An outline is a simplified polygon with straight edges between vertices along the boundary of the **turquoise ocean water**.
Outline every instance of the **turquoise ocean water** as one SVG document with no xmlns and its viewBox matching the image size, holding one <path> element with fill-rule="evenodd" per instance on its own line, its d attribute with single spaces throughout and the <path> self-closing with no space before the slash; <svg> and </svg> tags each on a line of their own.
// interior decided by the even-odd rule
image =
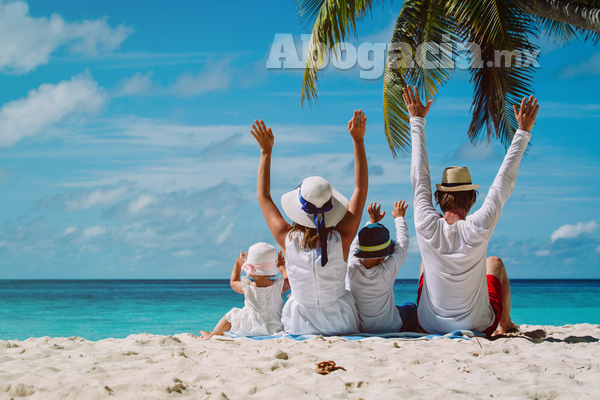
<svg viewBox="0 0 600 400">
<path fill-rule="evenodd" d="M 43 336 L 60 337 L 80 336 L 90 340 L 109 338 L 123 338 L 129 335 L 144 332 L 163 335 L 187 332 L 197 334 L 200 329 L 210 330 L 223 315 L 233 307 L 243 307 L 243 296 L 232 291 L 227 280 L 0 280 L 0 340 L 24 339 Z M 562 325 L 580 323 L 600 324 L 600 280 L 511 280 L 513 321 L 520 324 Z M 406 301 L 416 301 L 417 280 L 397 280 L 395 286 L 396 304 Z"/>
</svg>

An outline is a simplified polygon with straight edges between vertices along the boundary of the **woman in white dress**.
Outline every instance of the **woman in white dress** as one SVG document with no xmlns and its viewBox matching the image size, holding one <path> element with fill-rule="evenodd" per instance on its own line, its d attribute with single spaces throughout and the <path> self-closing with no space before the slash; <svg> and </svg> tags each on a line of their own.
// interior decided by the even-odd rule
<svg viewBox="0 0 600 400">
<path fill-rule="evenodd" d="M 230 280 L 230 284 L 233 290 L 245 295 L 245 304 L 243 308 L 233 308 L 222 318 L 211 332 L 201 330 L 202 338 L 209 338 L 215 335 L 223 335 L 227 330 L 239 336 L 268 336 L 282 331 L 281 313 L 283 306 L 282 293 L 289 290 L 289 285 L 284 265 L 285 261 L 281 254 L 277 254 L 276 249 L 270 244 L 262 242 L 251 246 L 247 253 L 241 252 L 235 263 Z M 281 272 L 283 279 L 279 277 L 274 281 L 270 279 Z M 247 276 L 241 276 L 241 270 L 245 271 Z"/>
<path fill-rule="evenodd" d="M 271 128 L 267 128 L 262 120 L 254 123 L 251 132 L 261 148 L 261 154 L 257 182 L 257 196 L 263 214 L 273 236 L 285 251 L 287 272 L 292 293 L 282 312 L 282 321 L 286 332 L 292 334 L 314 334 L 335 335 L 359 332 L 359 322 L 354 299 L 349 291 L 345 291 L 345 279 L 347 271 L 347 257 L 351 243 L 358 229 L 366 200 L 368 187 L 368 169 L 364 143 L 366 127 L 366 116 L 358 109 L 347 125 L 353 141 L 355 165 L 355 190 L 349 201 L 332 187 L 326 180 L 320 177 L 308 177 L 294 190 L 282 196 L 282 206 L 286 214 L 293 222 L 293 227 L 284 218 L 270 196 L 270 165 L 274 138 Z"/>
</svg>

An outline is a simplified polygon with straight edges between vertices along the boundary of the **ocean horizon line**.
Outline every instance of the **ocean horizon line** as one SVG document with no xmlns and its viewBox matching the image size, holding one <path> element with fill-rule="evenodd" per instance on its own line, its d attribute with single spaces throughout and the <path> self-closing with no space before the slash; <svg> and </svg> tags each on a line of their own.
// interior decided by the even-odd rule
<svg viewBox="0 0 600 400">
<path fill-rule="evenodd" d="M 116 281 L 120 282 L 127 281 L 145 281 L 149 282 L 164 281 L 174 282 L 181 281 L 202 281 L 229 282 L 230 279 L 226 278 L 0 278 L 0 282 L 20 282 L 24 281 L 33 282 L 39 282 L 46 281 L 57 282 L 61 281 L 70 282 L 95 281 Z M 558 282 L 562 281 L 571 282 L 583 281 L 588 282 L 593 282 L 600 281 L 600 278 L 511 278 L 510 282 L 529 281 Z M 418 278 L 404 278 L 400 279 L 396 279 L 395 282 L 403 282 L 418 281 Z"/>
</svg>

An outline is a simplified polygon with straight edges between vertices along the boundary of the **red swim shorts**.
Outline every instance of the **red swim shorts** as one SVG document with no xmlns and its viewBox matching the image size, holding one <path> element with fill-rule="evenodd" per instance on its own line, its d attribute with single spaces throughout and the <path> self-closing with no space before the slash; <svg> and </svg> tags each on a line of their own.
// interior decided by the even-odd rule
<svg viewBox="0 0 600 400">
<path fill-rule="evenodd" d="M 486 274 L 489 300 L 495 317 L 493 323 L 487 328 L 483 332 L 488 338 L 492 336 L 498 325 L 503 311 L 502 304 L 503 293 L 502 289 L 502 285 L 500 281 L 496 276 Z M 421 295 L 423 284 L 423 275 L 421 275 L 419 282 L 417 304 L 418 306 Z M 419 325 L 419 328 L 423 329 Z"/>
</svg>

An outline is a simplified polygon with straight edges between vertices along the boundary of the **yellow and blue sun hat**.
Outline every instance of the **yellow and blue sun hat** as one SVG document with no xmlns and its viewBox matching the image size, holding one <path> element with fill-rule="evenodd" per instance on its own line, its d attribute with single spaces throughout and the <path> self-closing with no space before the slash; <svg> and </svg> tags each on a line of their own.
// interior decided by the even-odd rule
<svg viewBox="0 0 600 400">
<path fill-rule="evenodd" d="M 379 223 L 374 223 L 366 226 L 361 229 L 358 234 L 358 248 L 354 254 L 355 257 L 362 259 L 368 259 L 383 258 L 388 256 L 393 253 L 396 241 L 390 238 L 389 230 L 383 225 Z"/>
</svg>

